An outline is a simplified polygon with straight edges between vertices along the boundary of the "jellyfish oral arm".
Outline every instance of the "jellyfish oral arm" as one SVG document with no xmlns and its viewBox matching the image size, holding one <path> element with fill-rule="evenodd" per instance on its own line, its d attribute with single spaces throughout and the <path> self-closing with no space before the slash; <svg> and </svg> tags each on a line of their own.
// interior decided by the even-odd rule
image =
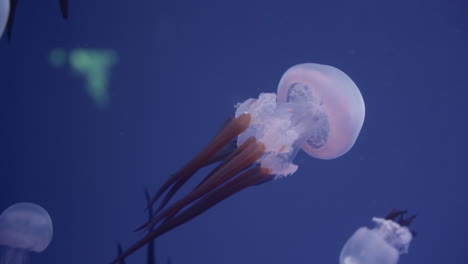
<svg viewBox="0 0 468 264">
<path fill-rule="evenodd" d="M 292 160 L 308 136 L 306 128 L 311 125 L 313 120 L 307 116 L 309 106 L 296 103 L 277 104 L 275 94 L 261 94 L 258 99 L 250 99 L 239 105 L 236 114 L 236 118 L 222 130 L 208 146 L 185 166 L 170 178 L 157 193 L 150 204 L 157 200 L 164 191 L 174 184 L 176 190 L 189 178 L 209 159 L 233 139 L 238 136 L 238 148 L 228 156 L 207 176 L 205 180 L 190 193 L 163 211 L 160 211 L 172 196 L 174 192 L 169 191 L 158 211 L 152 219 L 139 228 L 153 229 L 157 223 L 161 223 L 155 230 L 149 233 L 138 242 L 128 249 L 117 259 L 113 263 L 117 262 L 134 252 L 150 241 L 170 230 L 190 220 L 230 196 L 247 187 L 268 181 L 273 178 L 283 177 L 293 173 L 297 169 L 297 165 L 292 164 Z M 237 123 L 246 123 L 242 120 L 248 120 L 248 124 L 239 129 Z M 259 164 L 251 168 L 255 164 Z"/>
<path fill-rule="evenodd" d="M 143 226 L 151 229 L 160 221 L 165 218 L 171 218 L 183 208 L 205 195 L 219 187 L 218 192 L 221 192 L 227 188 L 223 184 L 246 168 L 250 167 L 257 160 L 264 154 L 264 148 L 263 144 L 256 141 L 255 138 L 250 138 L 233 153 L 208 176 L 201 184 L 185 197 L 178 201 L 168 208 L 160 213 Z"/>
<path fill-rule="evenodd" d="M 148 205 L 148 207 L 153 205 L 168 188 L 172 186 L 172 187 L 168 194 L 164 199 L 157 211 L 157 212 L 161 210 L 184 183 L 197 171 L 204 166 L 226 145 L 235 138 L 247 128 L 250 122 L 250 115 L 246 114 L 233 120 L 227 124 L 225 124 L 221 130 L 205 148 L 190 161 L 167 180 L 158 190 Z"/>
<path fill-rule="evenodd" d="M 189 207 L 173 218 L 169 218 L 165 221 L 153 231 L 149 233 L 139 241 L 125 251 L 116 259 L 112 263 L 117 263 L 125 258 L 159 236 L 188 221 L 194 218 L 230 196 L 246 188 L 271 179 L 271 172 L 267 169 L 257 166 L 248 170 L 239 176 L 217 189 L 216 189 L 205 196 L 196 203 Z"/>
</svg>

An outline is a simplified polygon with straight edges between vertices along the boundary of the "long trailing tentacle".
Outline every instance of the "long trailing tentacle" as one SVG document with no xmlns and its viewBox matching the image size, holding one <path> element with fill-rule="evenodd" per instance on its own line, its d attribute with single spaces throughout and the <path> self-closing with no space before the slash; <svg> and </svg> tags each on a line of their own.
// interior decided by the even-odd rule
<svg viewBox="0 0 468 264">
<path fill-rule="evenodd" d="M 385 219 L 390 220 L 394 220 L 394 219 L 407 213 L 407 210 L 393 209 L 392 210 L 392 211 L 385 216 Z"/>
<path fill-rule="evenodd" d="M 223 127 L 220 131 L 204 149 L 178 171 L 174 174 L 161 186 L 153 197 L 148 205 L 149 208 L 155 203 L 166 190 L 178 181 L 185 182 L 209 160 L 225 146 L 246 129 L 250 123 L 250 114 L 246 113 L 241 115 L 233 120 Z M 165 202 L 160 206 L 158 210 L 162 209 L 182 185 L 178 184 L 164 200 Z"/>
<path fill-rule="evenodd" d="M 117 246 L 118 256 L 120 256 L 123 252 L 122 247 L 120 243 L 118 243 Z M 119 264 L 126 264 L 125 260 L 123 259 L 119 261 Z"/>
<path fill-rule="evenodd" d="M 228 156 L 234 151 L 237 149 L 237 141 L 235 138 L 234 140 L 230 142 L 219 151 L 213 157 L 206 161 L 203 165 L 203 167 L 216 163 L 223 160 Z M 218 134 L 235 118 L 231 117 L 227 117 L 224 121 L 220 128 L 217 132 L 216 134 Z"/>
<path fill-rule="evenodd" d="M 148 243 L 147 252 L 147 264 L 155 264 L 155 244 L 154 246 L 155 241 L 153 240 Z M 147 188 L 145 188 L 144 191 L 145 197 L 148 204 L 151 199 L 151 197 Z M 153 211 L 152 208 L 149 208 L 148 213 L 148 218 L 151 219 L 153 215 Z M 149 232 L 154 231 L 151 229 L 149 229 Z"/>
<path fill-rule="evenodd" d="M 171 218 L 185 207 L 216 188 L 220 186 L 233 177 L 252 165 L 264 154 L 265 148 L 263 143 L 258 142 L 253 136 L 245 141 L 227 162 L 223 162 L 220 167 L 216 168 L 209 178 L 205 181 L 197 188 L 180 200 L 175 203 L 143 225 L 140 229 L 145 227 L 150 228 L 154 227 L 157 223 L 165 218 Z"/>
<path fill-rule="evenodd" d="M 406 218 L 405 219 L 402 215 L 400 218 L 398 221 L 398 222 L 401 226 L 405 226 L 409 227 L 416 217 L 416 215 L 412 215 L 410 216 Z"/>
<path fill-rule="evenodd" d="M 250 186 L 263 182 L 272 178 L 271 170 L 257 166 L 250 169 L 201 198 L 198 202 L 194 204 L 174 217 L 165 221 L 156 229 L 148 234 L 139 241 L 125 251 L 117 258 L 113 261 L 111 263 L 115 264 L 128 256 L 152 240 L 174 228 L 183 224 L 204 212 L 225 199 L 242 190 Z"/>
<path fill-rule="evenodd" d="M 149 264 L 153 264 L 155 263 L 154 250 L 154 240 L 148 243 L 147 250 L 147 263 Z M 151 197 L 147 188 L 145 186 L 144 191 L 144 193 L 146 201 L 147 204 L 150 201 Z M 117 256 L 123 255 L 122 254 L 123 252 L 122 247 L 120 243 L 117 244 L 117 249 L 118 253 Z M 153 215 L 153 213 L 152 208 L 149 208 L 148 212 L 149 216 L 149 219 L 151 219 Z M 124 259 L 123 259 L 119 261 L 119 264 L 126 264 Z M 150 233 L 152 231 L 154 231 L 150 229 Z"/>
<path fill-rule="evenodd" d="M 409 227 L 416 217 L 418 215 L 412 215 L 408 217 L 404 218 L 406 217 L 404 215 L 409 211 L 405 210 L 393 209 L 385 218 L 385 219 L 395 221 L 401 226 L 405 226 L 409 228 Z M 417 235 L 416 231 L 409 229 L 412 235 L 415 236 Z"/>
<path fill-rule="evenodd" d="M 185 223 L 209 209 L 218 203 L 240 191 L 250 186 L 256 185 L 257 183 L 272 179 L 271 170 L 257 166 L 252 168 L 218 188 L 201 198 L 200 201 L 194 204 L 173 218 L 166 221 L 154 231 L 161 234 L 162 234 L 180 225 Z"/>
<path fill-rule="evenodd" d="M 167 204 L 170 200 L 176 193 L 190 178 L 193 174 L 191 174 L 184 177 L 175 182 L 170 188 L 168 192 L 157 209 L 155 213 L 159 213 Z"/>
<path fill-rule="evenodd" d="M 204 164 L 203 163 L 203 167 L 209 166 L 210 165 L 224 160 L 230 155 L 237 149 L 237 141 L 235 138 L 234 140 L 230 142 L 225 146 L 223 148 Z"/>
<path fill-rule="evenodd" d="M 250 142 L 252 142 L 252 138 L 248 138 L 242 145 L 237 148 L 229 155 L 212 171 L 194 188 L 194 190 L 200 187 L 201 186 L 216 173 L 217 173 L 217 171 L 223 167 L 229 162 L 236 156 L 243 152 L 248 147 Z"/>
<path fill-rule="evenodd" d="M 16 10 L 18 3 L 19 0 L 11 0 L 10 3 L 10 9 L 6 27 L 7 35 L 8 40 L 11 40 L 12 31 L 13 27 L 14 15 L 15 17 Z"/>
<path fill-rule="evenodd" d="M 206 160 L 204 164 L 201 164 L 199 168 L 207 166 L 220 161 L 226 158 L 232 152 L 237 148 L 236 140 L 233 140 L 227 144 L 210 158 L 211 159 Z M 192 174 L 175 182 L 170 189 L 166 195 L 158 208 L 157 207 L 156 213 L 160 212 L 175 194 L 190 178 L 193 174 Z M 223 123 L 220 129 L 217 134 L 221 133 L 233 120 L 233 118 L 229 117 Z"/>
<path fill-rule="evenodd" d="M 211 158 L 199 167 L 201 168 L 207 166 L 220 161 L 224 159 L 231 154 L 232 154 L 232 152 L 236 150 L 236 144 L 235 146 L 232 140 L 230 143 L 229 143 L 225 146 L 217 153 Z M 167 205 L 170 200 L 175 194 L 190 178 L 193 174 L 192 172 L 192 174 L 180 179 L 173 184 L 156 211 L 156 213 L 158 213 Z"/>
<path fill-rule="evenodd" d="M 67 19 L 68 17 L 68 0 L 59 0 L 60 10 L 61 8 L 61 13 L 64 19 Z"/>
</svg>

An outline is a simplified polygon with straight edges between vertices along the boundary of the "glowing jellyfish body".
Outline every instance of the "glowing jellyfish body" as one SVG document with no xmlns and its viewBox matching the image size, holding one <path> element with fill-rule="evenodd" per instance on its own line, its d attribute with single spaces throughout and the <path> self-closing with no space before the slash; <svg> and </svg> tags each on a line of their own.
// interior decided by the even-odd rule
<svg viewBox="0 0 468 264">
<path fill-rule="evenodd" d="M 397 264 L 400 255 L 407 252 L 413 236 L 412 233 L 407 226 L 399 224 L 391 219 L 373 218 L 373 222 L 375 223 L 375 227 L 372 229 L 365 227 L 358 229 L 345 244 L 340 254 L 340 264 Z"/>
<path fill-rule="evenodd" d="M 6 26 L 8 19 L 10 7 L 10 0 L 0 0 L 0 39 L 2 35 Z"/>
<path fill-rule="evenodd" d="M 52 238 L 53 231 L 51 218 L 45 209 L 37 205 L 29 203 L 17 203 L 7 208 L 0 216 L 0 245 L 4 247 L 0 260 L 0 264 L 20 264 L 29 263 L 28 252 L 32 251 L 37 252 L 41 252 L 47 248 Z"/>
<path fill-rule="evenodd" d="M 70 52 L 70 65 L 76 72 L 84 76 L 87 81 L 87 91 L 98 107 L 103 108 L 107 107 L 110 101 L 108 89 L 111 72 L 111 68 L 117 63 L 118 59 L 117 53 L 112 50 L 75 49 Z"/>
<path fill-rule="evenodd" d="M 88 49 L 78 48 L 80 49 L 73 49 L 69 54 L 68 59 L 66 50 L 61 48 L 54 48 L 49 55 L 49 61 L 51 65 L 57 68 L 64 66 L 68 60 L 70 67 L 78 74 L 86 79 L 86 88 L 88 94 L 99 108 L 105 108 L 109 106 L 110 102 L 109 91 L 108 91 L 112 68 L 118 62 L 118 55 L 116 51 L 112 50 Z"/>
<path fill-rule="evenodd" d="M 272 179 L 284 177 L 295 172 L 298 167 L 291 162 L 301 148 L 314 157 L 325 159 L 335 158 L 347 152 L 355 142 L 364 121 L 364 103 L 360 92 L 352 80 L 340 70 L 330 66 L 309 63 L 293 66 L 283 76 L 279 84 L 277 95 L 273 93 L 261 93 L 258 99 L 251 98 L 237 105 L 235 118 L 227 122 L 207 146 L 189 162 L 170 177 L 159 189 L 148 206 L 150 207 L 167 191 L 165 196 L 156 211 L 154 217 L 140 228 L 155 229 L 132 246 L 112 263 L 116 263 L 162 234 L 192 219 L 228 197 L 246 188 Z M 219 165 L 192 191 L 169 207 L 164 208 L 173 196 L 195 172 L 213 161 L 220 161 Z M 234 145 L 231 151 L 225 151 Z"/>
</svg>

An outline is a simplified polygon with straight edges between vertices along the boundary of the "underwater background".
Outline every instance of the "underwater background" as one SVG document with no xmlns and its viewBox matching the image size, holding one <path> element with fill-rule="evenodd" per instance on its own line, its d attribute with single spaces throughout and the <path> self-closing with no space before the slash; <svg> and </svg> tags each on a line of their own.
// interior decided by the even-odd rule
<svg viewBox="0 0 468 264">
<path fill-rule="evenodd" d="M 399 263 L 465 263 L 468 256 L 468 204 L 467 119 L 468 3 L 462 0 L 396 1 L 188 1 L 177 0 L 137 1 L 106 1 L 70 1 L 68 21 L 62 19 L 57 1 L 20 1 L 16 11 L 11 41 L 4 36 L 0 40 L 0 211 L 17 202 L 33 202 L 48 210 L 54 225 L 54 238 L 45 252 L 31 255 L 31 263 L 109 263 L 117 254 L 116 246 L 120 241 L 125 249 L 143 235 L 132 231 L 146 221 L 144 187 L 154 193 L 167 177 L 192 157 L 211 139 L 226 117 L 234 114 L 236 104 L 264 92 L 275 92 L 280 78 L 288 68 L 298 63 L 311 62 L 335 66 L 350 76 L 361 90 L 366 106 L 366 120 L 356 144 L 346 155 L 334 160 L 317 160 L 300 151 L 294 162 L 300 167 L 294 175 L 245 190 L 221 203 L 195 219 L 156 239 L 157 263 L 166 263 L 169 256 L 174 264 L 203 263 L 337 263 L 340 251 L 346 241 L 357 228 L 371 225 L 371 217 L 385 215 L 393 208 L 407 209 L 418 216 L 411 227 L 417 232 L 407 255 L 402 256 Z M 127 258 L 127 263 L 145 263 L 145 249 Z M 90 54 L 98 54 L 97 66 L 82 66 L 91 64 Z"/>
</svg>

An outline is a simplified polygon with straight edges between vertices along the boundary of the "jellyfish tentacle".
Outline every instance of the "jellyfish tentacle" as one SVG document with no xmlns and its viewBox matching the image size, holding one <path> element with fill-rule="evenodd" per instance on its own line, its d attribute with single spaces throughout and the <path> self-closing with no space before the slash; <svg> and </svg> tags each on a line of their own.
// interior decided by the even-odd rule
<svg viewBox="0 0 468 264">
<path fill-rule="evenodd" d="M 184 166 L 167 180 L 159 189 L 148 205 L 148 207 L 152 206 L 167 189 L 177 181 L 185 181 L 189 178 L 205 164 L 207 160 L 208 160 L 221 150 L 224 146 L 230 142 L 246 129 L 250 123 L 251 115 L 247 113 L 237 117 L 227 124 L 221 130 L 206 147 Z M 174 193 L 165 200 L 169 201 L 170 199 L 180 187 L 175 189 Z"/>
<path fill-rule="evenodd" d="M 410 226 L 410 225 L 416 217 L 416 215 L 412 215 L 406 218 L 403 217 L 403 216 L 398 220 L 398 224 L 400 224 L 402 226 Z"/>
<path fill-rule="evenodd" d="M 149 242 L 174 228 L 183 224 L 204 212 L 223 200 L 248 187 L 272 179 L 271 170 L 257 166 L 250 169 L 218 188 L 214 190 L 202 198 L 197 202 L 173 218 L 169 219 L 164 222 L 155 230 L 149 233 L 144 237 L 129 248 L 121 255 L 118 258 L 111 262 L 113 264 L 117 263 L 131 254 Z"/>
<path fill-rule="evenodd" d="M 254 138 L 256 137 L 251 137 L 243 143 L 239 149 L 239 152 L 237 152 L 218 168 L 213 173 L 207 180 L 200 185 L 197 189 L 209 189 L 212 187 L 223 183 L 229 179 L 233 176 L 239 173 L 254 163 L 264 154 L 265 150 L 265 145 Z"/>
<path fill-rule="evenodd" d="M 229 155 L 212 171 L 194 188 L 194 190 L 200 187 L 205 182 L 210 178 L 222 167 L 234 157 L 243 151 L 244 151 L 248 144 L 242 144 L 238 147 L 236 147 L 236 149 Z M 245 141 L 250 140 L 252 139 L 248 139 Z"/>
<path fill-rule="evenodd" d="M 147 205 L 151 200 L 151 196 L 147 188 L 145 186 L 144 191 L 144 193 Z M 153 210 L 150 206 L 150 208 L 148 208 L 148 216 L 149 218 L 153 217 Z"/>
<path fill-rule="evenodd" d="M 120 243 L 118 243 L 117 246 L 118 256 L 120 256 L 123 252 L 123 251 L 122 247 Z M 119 260 L 119 264 L 126 264 L 125 260 L 123 258 L 120 262 Z"/>
<path fill-rule="evenodd" d="M 168 192 L 157 209 L 156 212 L 157 215 L 167 204 L 170 200 L 175 194 L 190 178 L 193 174 L 189 174 L 191 175 L 187 175 L 187 177 L 184 177 L 175 182 L 170 188 Z"/>
<path fill-rule="evenodd" d="M 166 221 L 159 227 L 155 230 L 160 230 L 161 234 L 162 234 L 190 220 L 209 209 L 218 203 L 238 192 L 250 186 L 255 185 L 261 182 L 272 179 L 271 170 L 257 166 L 246 171 L 237 177 L 226 183 L 203 197 L 197 202 L 173 218 Z"/>
<path fill-rule="evenodd" d="M 215 135 L 216 135 L 220 134 L 222 130 L 226 128 L 235 118 L 234 116 L 228 116 L 223 122 L 218 130 L 219 131 L 216 131 Z"/>
<path fill-rule="evenodd" d="M 224 159 L 229 156 L 232 152 L 236 150 L 237 146 L 236 140 L 235 139 L 228 143 L 214 155 L 202 165 L 201 164 L 200 168 L 205 167 L 212 164 L 220 161 Z M 162 202 L 157 209 L 156 214 L 160 212 L 169 201 L 174 195 L 190 178 L 194 174 L 180 180 L 173 185 L 167 194 Z M 228 117 L 223 123 L 217 134 L 221 133 L 234 119 L 233 117 Z"/>
<path fill-rule="evenodd" d="M 170 200 L 175 194 L 190 178 L 193 174 L 193 172 L 190 176 L 189 174 L 188 176 L 181 179 L 174 183 L 168 192 L 159 206 L 156 211 L 156 214 L 158 214 L 167 204 Z M 200 168 L 205 166 L 210 165 L 210 162 L 216 162 L 209 160 L 211 161 L 207 161 L 204 165 L 200 166 Z M 214 154 L 216 155 L 212 157 L 214 157 L 218 154 Z M 209 176 L 211 174 L 210 172 Z"/>
<path fill-rule="evenodd" d="M 210 165 L 224 160 L 230 155 L 238 148 L 237 145 L 237 141 L 235 138 L 234 140 L 230 142 L 225 146 L 223 148 L 204 164 L 203 165 L 202 167 L 205 167 Z"/>
<path fill-rule="evenodd" d="M 391 209 L 393 210 L 389 212 L 385 217 L 385 219 L 389 220 L 393 220 L 398 217 L 400 217 L 408 212 L 406 211 L 408 210 Z"/>
<path fill-rule="evenodd" d="M 265 150 L 265 147 L 263 143 L 257 141 L 253 136 L 244 142 L 239 148 L 234 156 L 226 163 L 221 164 L 219 168 L 212 173 L 211 174 L 213 175 L 197 188 L 183 198 L 172 205 L 154 217 L 138 229 L 139 230 L 146 227 L 150 229 L 154 227 L 157 223 L 165 218 L 168 219 L 172 217 L 176 214 L 183 208 L 205 195 L 214 189 L 217 188 L 236 175 L 252 165 L 262 156 Z"/>
<path fill-rule="evenodd" d="M 6 27 L 7 35 L 8 40 L 11 40 L 12 31 L 13 27 L 13 22 L 16 11 L 18 0 L 11 0 L 10 3 L 10 12 L 8 18 Z"/>
<path fill-rule="evenodd" d="M 153 240 L 148 242 L 147 253 L 147 263 L 150 264 L 154 264 L 155 262 L 155 252 L 154 245 L 155 241 Z M 144 192 L 146 201 L 148 204 L 151 198 L 151 197 L 147 188 L 144 188 Z M 151 207 L 148 210 L 148 218 L 151 219 L 153 215 L 153 211 Z M 149 229 L 149 232 L 154 231 L 151 229 Z M 119 253 L 119 254 L 120 255 L 122 252 Z"/>
<path fill-rule="evenodd" d="M 68 17 L 68 0 L 59 0 L 60 10 L 61 8 L 61 13 L 64 19 L 67 19 Z"/>
</svg>

